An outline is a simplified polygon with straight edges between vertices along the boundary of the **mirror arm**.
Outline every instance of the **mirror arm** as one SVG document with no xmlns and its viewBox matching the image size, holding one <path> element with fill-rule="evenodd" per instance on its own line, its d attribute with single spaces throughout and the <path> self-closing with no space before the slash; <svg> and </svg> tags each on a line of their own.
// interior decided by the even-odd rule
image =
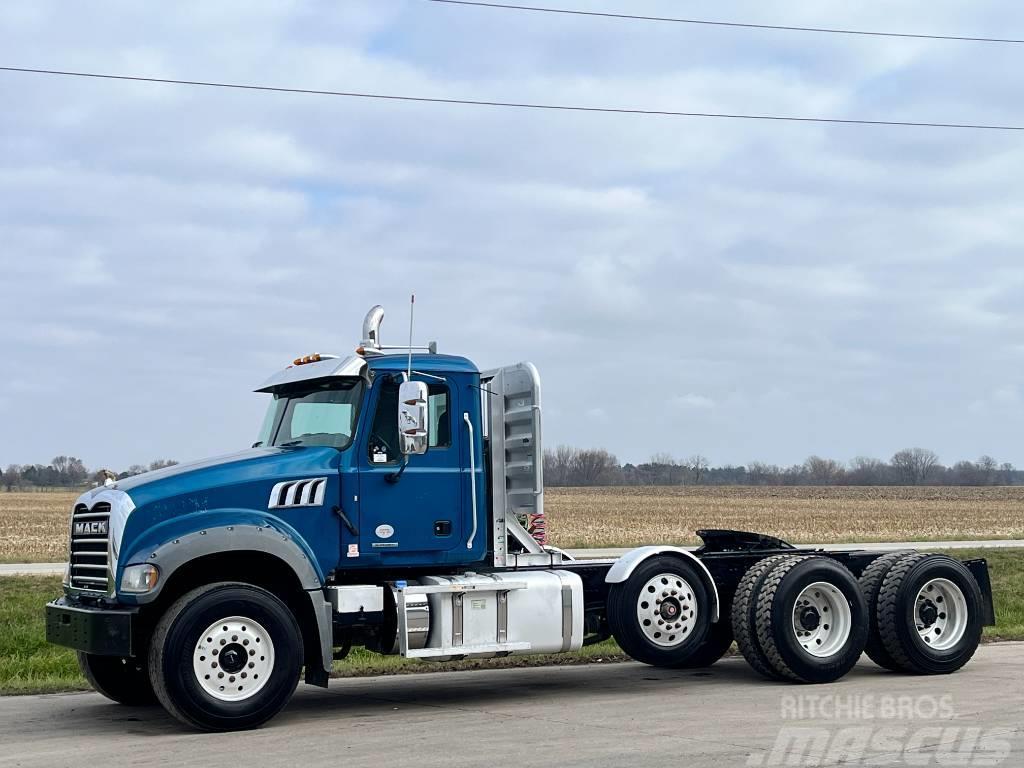
<svg viewBox="0 0 1024 768">
<path fill-rule="evenodd" d="M 405 454 L 402 464 L 397 472 L 389 473 L 385 478 L 389 484 L 397 484 L 400 480 L 409 462 L 409 457 Z"/>
</svg>

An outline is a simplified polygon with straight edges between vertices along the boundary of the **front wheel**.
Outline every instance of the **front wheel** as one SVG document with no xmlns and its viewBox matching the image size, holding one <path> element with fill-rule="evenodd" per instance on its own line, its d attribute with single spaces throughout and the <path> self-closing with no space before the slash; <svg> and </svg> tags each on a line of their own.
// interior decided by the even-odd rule
<svg viewBox="0 0 1024 768">
<path fill-rule="evenodd" d="M 258 587 L 237 583 L 216 583 L 189 592 L 171 606 L 157 624 L 150 647 L 149 666 L 154 692 L 169 714 L 192 727 L 214 731 L 238 730 L 256 727 L 273 717 L 288 703 L 297 685 L 303 661 L 301 631 L 290 609 L 274 595 Z"/>
<path fill-rule="evenodd" d="M 711 624 L 711 609 L 709 596 L 697 570 L 681 559 L 668 556 L 656 556 L 640 564 L 625 582 L 610 586 L 608 601 L 608 619 L 613 636 L 627 654 L 638 661 L 660 667 L 680 667 L 685 665 L 704 642 Z"/>
<path fill-rule="evenodd" d="M 82 674 L 96 691 L 112 701 L 129 706 L 143 706 L 155 704 L 157 701 L 149 678 L 144 659 L 127 657 L 103 656 L 78 652 L 77 659 Z"/>
</svg>

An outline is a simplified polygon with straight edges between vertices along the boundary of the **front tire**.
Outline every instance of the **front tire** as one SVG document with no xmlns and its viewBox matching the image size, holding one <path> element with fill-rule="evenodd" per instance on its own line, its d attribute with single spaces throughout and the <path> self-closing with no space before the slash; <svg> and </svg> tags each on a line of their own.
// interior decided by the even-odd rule
<svg viewBox="0 0 1024 768">
<path fill-rule="evenodd" d="M 658 667 L 683 667 L 700 647 L 707 636 L 711 622 L 710 599 L 700 575 L 694 567 L 679 558 L 668 556 L 655 556 L 640 564 L 625 582 L 611 585 L 608 598 L 608 620 L 613 636 L 624 651 L 635 660 Z"/>
<path fill-rule="evenodd" d="M 82 674 L 96 691 L 112 701 L 129 706 L 146 706 L 156 704 L 157 700 L 151 684 L 144 659 L 127 657 L 105 656 L 77 652 L 77 660 Z"/>
<path fill-rule="evenodd" d="M 257 727 L 273 717 L 288 703 L 298 683 L 303 661 L 302 633 L 293 614 L 281 600 L 266 590 L 247 584 L 223 582 L 205 586 L 187 593 L 171 606 L 158 623 L 151 642 L 149 661 L 150 676 L 157 698 L 172 716 L 195 728 L 211 731 L 239 730 Z"/>
</svg>

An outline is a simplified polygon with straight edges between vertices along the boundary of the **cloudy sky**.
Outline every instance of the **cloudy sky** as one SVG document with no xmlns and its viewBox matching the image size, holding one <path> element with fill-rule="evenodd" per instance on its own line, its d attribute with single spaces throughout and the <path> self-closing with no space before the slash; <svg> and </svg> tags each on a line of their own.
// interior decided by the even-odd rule
<svg viewBox="0 0 1024 768">
<path fill-rule="evenodd" d="M 351 350 L 369 304 L 386 305 L 385 342 L 405 335 L 407 294 L 417 291 L 418 334 L 487 367 L 526 359 L 538 364 L 545 385 L 546 442 L 607 447 L 624 460 L 702 452 L 714 463 L 797 462 L 814 453 L 845 459 L 923 444 L 951 461 L 984 453 L 1024 466 L 1024 134 L 503 110 L 69 79 L 0 72 L 0 463 L 45 462 L 58 452 L 79 455 L 92 467 L 198 457 L 252 443 L 266 402 L 251 389 L 298 353 Z M 418 0 L 197 0 L 177 2 L 4 0 L 0 8 L 0 65 L 399 94 L 659 109 L 1024 125 L 1024 47 L 694 27 L 450 6 Z M 890 3 L 639 0 L 560 0 L 562 7 L 737 21 L 1024 38 L 1024 5 L 1012 1 L 909 0 Z"/>
</svg>

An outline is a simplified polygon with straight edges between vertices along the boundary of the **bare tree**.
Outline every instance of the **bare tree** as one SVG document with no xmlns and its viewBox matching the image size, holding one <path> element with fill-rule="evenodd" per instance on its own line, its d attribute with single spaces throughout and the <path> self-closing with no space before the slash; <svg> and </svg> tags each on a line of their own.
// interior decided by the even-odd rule
<svg viewBox="0 0 1024 768">
<path fill-rule="evenodd" d="M 662 452 L 654 454 L 646 467 L 652 485 L 681 485 L 684 479 L 681 466 L 671 454 Z"/>
<path fill-rule="evenodd" d="M 951 469 L 952 477 L 952 482 L 960 485 L 975 486 L 984 484 L 983 474 L 978 465 L 973 462 L 964 460 L 956 462 Z"/>
<path fill-rule="evenodd" d="M 815 455 L 808 458 L 805 462 L 803 468 L 809 483 L 815 485 L 834 485 L 842 479 L 844 472 L 842 465 L 837 461 L 820 457 Z"/>
<path fill-rule="evenodd" d="M 913 485 L 920 485 L 926 483 L 938 465 L 938 456 L 930 450 L 921 448 L 912 448 L 899 451 L 893 456 L 890 462 L 894 469 L 904 482 Z"/>
<path fill-rule="evenodd" d="M 149 471 L 152 471 L 177 465 L 180 462 L 170 459 L 161 459 L 153 461 L 149 465 Z"/>
<path fill-rule="evenodd" d="M 982 485 L 994 485 L 997 481 L 997 474 L 999 467 L 998 461 L 989 455 L 983 455 L 978 459 L 977 464 L 981 477 Z"/>
<path fill-rule="evenodd" d="M 20 488 L 22 477 L 21 479 L 22 467 L 16 464 L 12 464 L 7 467 L 3 474 L 3 484 L 7 492 L 11 492 L 16 488 Z"/>
<path fill-rule="evenodd" d="M 137 464 L 132 464 L 126 471 L 122 472 L 118 475 L 118 479 L 122 479 L 142 474 L 149 470 L 145 466 Z"/>
<path fill-rule="evenodd" d="M 544 465 L 544 474 L 545 484 L 553 486 L 564 486 L 569 484 L 569 478 L 576 450 L 569 446 L 561 445 L 553 450 L 546 450 L 543 457 Z"/>
<path fill-rule="evenodd" d="M 577 486 L 591 486 L 607 484 L 615 479 L 616 472 L 619 467 L 617 459 L 605 449 L 580 449 L 576 453 L 573 463 L 571 475 L 571 484 Z"/>
<path fill-rule="evenodd" d="M 85 482 L 88 476 L 88 471 L 81 459 L 71 456 L 60 455 L 54 458 L 51 462 L 51 466 L 56 476 L 58 485 L 70 486 L 79 485 Z"/>
<path fill-rule="evenodd" d="M 887 466 L 883 461 L 874 458 L 861 456 L 850 461 L 850 468 L 846 475 L 848 482 L 857 485 L 876 485 L 881 484 L 886 480 Z"/>
<path fill-rule="evenodd" d="M 708 459 L 702 455 L 698 454 L 694 454 L 687 459 L 684 464 L 690 474 L 692 482 L 697 485 L 701 484 L 709 467 Z"/>
<path fill-rule="evenodd" d="M 1012 485 L 1015 472 L 1015 469 L 1013 464 L 1009 462 L 1004 462 L 1000 467 L 999 482 L 1004 485 Z"/>
<path fill-rule="evenodd" d="M 754 461 L 749 464 L 747 472 L 748 482 L 754 485 L 776 485 L 780 484 L 781 469 L 776 465 L 770 465 L 763 462 Z"/>
</svg>

